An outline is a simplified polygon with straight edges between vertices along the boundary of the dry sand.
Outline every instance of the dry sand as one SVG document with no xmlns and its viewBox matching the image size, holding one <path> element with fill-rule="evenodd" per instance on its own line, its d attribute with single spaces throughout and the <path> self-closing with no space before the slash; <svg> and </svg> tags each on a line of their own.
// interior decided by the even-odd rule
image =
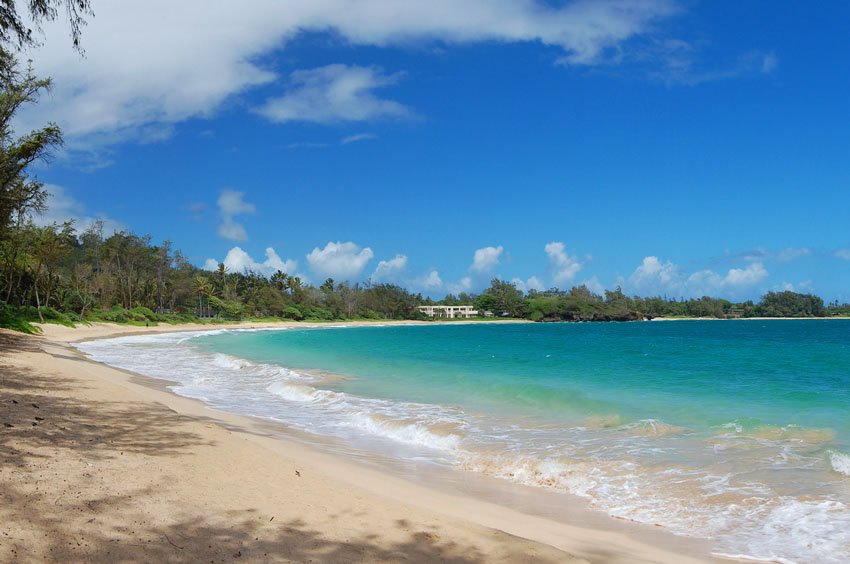
<svg viewBox="0 0 850 564">
<path fill-rule="evenodd" d="M 658 543 L 657 532 L 645 527 L 631 533 L 565 524 L 465 496 L 434 490 L 270 434 L 251 419 L 210 410 L 198 402 L 141 384 L 133 375 L 84 359 L 68 342 L 117 334 L 217 328 L 208 326 L 133 327 L 99 324 L 73 329 L 47 325 L 43 336 L 35 337 L 0 331 L 0 561 L 114 562 L 145 561 L 223 562 L 232 560 L 302 562 L 431 561 L 462 562 L 696 562 L 710 559 L 704 545 L 677 541 Z"/>
</svg>

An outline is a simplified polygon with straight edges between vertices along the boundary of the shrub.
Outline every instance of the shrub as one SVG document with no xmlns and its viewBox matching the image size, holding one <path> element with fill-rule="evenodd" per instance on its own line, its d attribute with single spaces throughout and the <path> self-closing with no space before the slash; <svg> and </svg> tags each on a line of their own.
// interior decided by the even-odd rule
<svg viewBox="0 0 850 564">
<path fill-rule="evenodd" d="M 305 316 L 303 312 L 297 308 L 292 306 L 287 306 L 282 313 L 282 317 L 288 319 L 299 320 L 297 321 L 303 320 Z"/>
<path fill-rule="evenodd" d="M 0 327 L 24 333 L 33 334 L 41 332 L 40 328 L 31 324 L 25 317 L 24 312 L 19 308 L 10 305 L 0 300 Z"/>
<path fill-rule="evenodd" d="M 134 321 L 157 321 L 157 315 L 153 311 L 146 307 L 138 306 L 127 311 L 127 317 Z"/>
</svg>

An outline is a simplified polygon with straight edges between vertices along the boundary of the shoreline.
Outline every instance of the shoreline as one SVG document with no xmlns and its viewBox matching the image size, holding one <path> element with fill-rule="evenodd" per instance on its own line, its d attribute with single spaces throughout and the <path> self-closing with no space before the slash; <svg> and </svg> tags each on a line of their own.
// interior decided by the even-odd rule
<svg viewBox="0 0 850 564">
<path fill-rule="evenodd" d="M 325 324 L 314 325 L 294 323 L 244 323 L 220 325 L 142 327 L 101 324 L 73 329 L 60 326 L 44 326 L 44 335 L 37 337 L 20 337 L 24 342 L 37 343 L 42 352 L 30 351 L 12 354 L 16 365 L 41 370 L 53 370 L 66 379 L 74 379 L 74 372 L 85 375 L 85 384 L 100 390 L 116 388 L 145 411 L 164 407 L 188 425 L 199 426 L 202 435 L 215 428 L 218 443 L 213 449 L 215 457 L 228 461 L 228 449 L 235 440 L 242 447 L 250 446 L 262 452 L 254 453 L 264 465 L 298 467 L 300 474 L 321 477 L 311 492 L 326 502 L 328 512 L 355 499 L 362 500 L 378 520 L 392 516 L 409 523 L 408 515 L 415 514 L 421 523 L 428 521 L 442 531 L 438 538 L 450 538 L 453 545 L 472 542 L 479 557 L 470 560 L 510 560 L 518 557 L 551 561 L 566 561 L 572 555 L 583 561 L 653 561 L 658 562 L 717 561 L 703 541 L 673 535 L 648 526 L 618 521 L 598 512 L 590 519 L 578 509 L 579 520 L 586 519 L 597 526 L 581 526 L 526 513 L 476 498 L 472 494 L 435 489 L 318 449 L 307 444 L 317 439 L 296 440 L 267 422 L 213 410 L 201 402 L 179 396 L 158 386 L 142 383 L 145 377 L 90 361 L 70 346 L 71 342 L 133 334 L 297 327 L 329 327 Z M 447 553 L 433 552 L 440 547 L 421 535 L 409 549 L 417 562 L 449 557 Z M 201 464 L 191 464 L 193 452 L 175 454 L 182 465 L 188 464 L 192 471 L 208 475 L 209 468 Z M 333 530 L 314 515 L 313 526 L 319 536 L 333 536 Z M 365 524 L 362 533 L 389 535 L 384 528 Z M 272 481 L 291 481 L 291 473 L 271 472 Z M 257 487 L 258 476 L 241 474 L 239 478 Z M 599 527 L 599 516 L 610 521 L 610 527 Z M 255 506 L 268 505 L 268 499 L 251 500 Z M 351 550 L 356 543 L 342 543 L 340 550 Z M 329 488 L 341 495 L 328 497 Z M 250 541 L 240 550 L 251 551 Z M 312 506 L 302 500 L 303 510 Z M 0 538 L 0 555 L 4 547 Z M 428 325 L 435 322 L 413 323 Z"/>
</svg>

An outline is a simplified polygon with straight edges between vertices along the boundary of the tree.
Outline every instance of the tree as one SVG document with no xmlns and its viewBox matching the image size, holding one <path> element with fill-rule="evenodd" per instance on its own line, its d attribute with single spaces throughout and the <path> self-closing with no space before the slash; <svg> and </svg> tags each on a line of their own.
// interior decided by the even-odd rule
<svg viewBox="0 0 850 564">
<path fill-rule="evenodd" d="M 204 277 L 199 275 L 195 277 L 194 284 L 194 290 L 198 296 L 198 317 L 210 317 L 210 309 L 209 304 L 214 292 L 212 284 Z M 206 310 L 204 307 L 204 297 L 207 301 Z"/>
<path fill-rule="evenodd" d="M 512 283 L 495 278 L 491 280 L 491 284 L 475 301 L 476 309 L 482 312 L 487 311 L 491 311 L 497 315 L 507 315 L 513 317 L 523 317 L 527 312 L 527 306 L 523 298 L 523 292 Z"/>
<path fill-rule="evenodd" d="M 11 46 L 17 49 L 34 46 L 38 43 L 33 36 L 33 30 L 28 27 L 28 20 L 38 28 L 43 21 L 54 21 L 62 10 L 65 14 L 69 23 L 72 42 L 75 49 L 81 52 L 81 34 L 82 28 L 86 23 L 86 16 L 94 16 L 89 0 L 26 0 L 27 10 L 25 14 L 18 13 L 15 0 L 0 0 L 0 43 Z"/>
<path fill-rule="evenodd" d="M 50 79 L 37 79 L 29 66 L 23 73 L 13 55 L 0 49 L 0 238 L 13 223 L 20 223 L 30 211 L 43 211 L 46 197 L 42 183 L 28 177 L 28 168 L 35 162 L 48 160 L 52 149 L 62 145 L 62 133 L 58 126 L 51 123 L 39 130 L 34 130 L 18 138 L 13 129 L 13 118 L 24 105 L 36 103 L 39 95 L 50 87 Z"/>
</svg>

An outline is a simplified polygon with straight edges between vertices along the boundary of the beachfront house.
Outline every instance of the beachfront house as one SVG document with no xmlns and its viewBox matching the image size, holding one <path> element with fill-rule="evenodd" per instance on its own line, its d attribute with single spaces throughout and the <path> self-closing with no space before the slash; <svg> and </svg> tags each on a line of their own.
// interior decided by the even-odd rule
<svg viewBox="0 0 850 564">
<path fill-rule="evenodd" d="M 418 307 L 419 311 L 428 316 L 433 317 L 454 319 L 455 318 L 460 318 L 464 319 L 471 318 L 478 316 L 478 311 L 474 310 L 473 307 L 468 305 L 460 306 L 426 305 Z"/>
</svg>

